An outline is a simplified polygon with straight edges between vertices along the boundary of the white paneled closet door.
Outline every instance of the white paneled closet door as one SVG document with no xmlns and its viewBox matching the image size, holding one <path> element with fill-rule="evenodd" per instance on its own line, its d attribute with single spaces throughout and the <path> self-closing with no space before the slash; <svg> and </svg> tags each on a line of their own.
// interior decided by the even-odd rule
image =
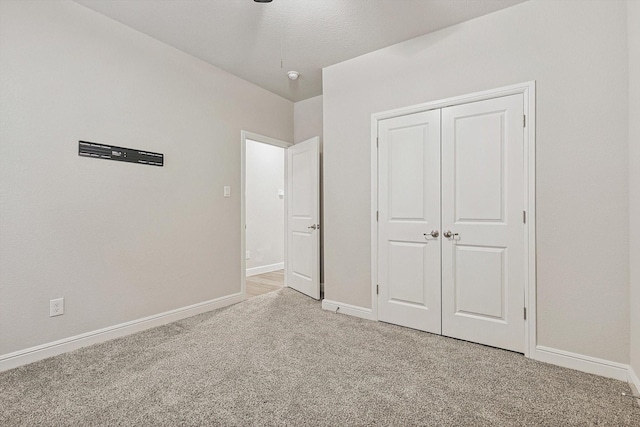
<svg viewBox="0 0 640 427">
<path fill-rule="evenodd" d="M 378 318 L 382 321 L 524 353 L 525 339 L 524 307 L 526 226 L 522 218 L 526 202 L 524 156 L 523 95 L 518 94 L 381 120 L 378 129 Z"/>
<path fill-rule="evenodd" d="M 512 95 L 494 99 L 444 108 L 442 116 L 442 334 L 453 337 L 524 353 L 524 331 L 525 227 L 522 210 L 525 205 L 523 103 L 523 95 Z"/>
<path fill-rule="evenodd" d="M 378 311 L 378 320 L 434 333 L 441 334 L 441 303 L 440 192 L 440 109 L 381 121 L 379 125 L 379 264 L 378 280 L 379 284 Z"/>
</svg>

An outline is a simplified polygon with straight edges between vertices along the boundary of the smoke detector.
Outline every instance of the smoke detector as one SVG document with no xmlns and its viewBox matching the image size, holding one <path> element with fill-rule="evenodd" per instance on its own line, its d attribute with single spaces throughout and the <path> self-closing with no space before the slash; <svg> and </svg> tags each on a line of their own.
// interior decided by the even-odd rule
<svg viewBox="0 0 640 427">
<path fill-rule="evenodd" d="M 299 78 L 300 74 L 296 71 L 288 71 L 287 74 L 288 78 L 293 81 L 297 80 Z"/>
</svg>

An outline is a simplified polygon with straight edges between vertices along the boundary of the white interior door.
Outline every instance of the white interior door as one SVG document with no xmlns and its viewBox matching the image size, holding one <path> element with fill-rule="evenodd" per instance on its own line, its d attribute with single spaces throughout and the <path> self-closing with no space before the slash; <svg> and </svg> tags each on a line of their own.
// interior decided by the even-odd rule
<svg viewBox="0 0 640 427">
<path fill-rule="evenodd" d="M 320 299 L 319 260 L 319 156 L 319 138 L 315 137 L 287 148 L 287 181 L 288 185 L 287 204 L 287 258 L 286 273 L 288 286 L 315 299 Z"/>
<path fill-rule="evenodd" d="M 440 110 L 425 112 L 383 120 L 379 124 L 379 160 L 379 231 L 378 314 L 379 320 L 439 334 L 441 333 L 441 255 L 440 232 Z"/>
<path fill-rule="evenodd" d="M 513 95 L 494 99 L 444 108 L 442 114 L 442 334 L 453 337 L 520 352 L 524 351 L 524 335 L 525 225 L 523 221 L 523 209 L 525 205 L 523 127 L 523 95 Z"/>
</svg>

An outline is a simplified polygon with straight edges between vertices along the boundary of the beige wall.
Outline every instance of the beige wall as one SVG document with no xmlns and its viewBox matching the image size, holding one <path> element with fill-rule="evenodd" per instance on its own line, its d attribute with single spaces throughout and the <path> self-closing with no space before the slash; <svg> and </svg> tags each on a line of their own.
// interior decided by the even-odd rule
<svg viewBox="0 0 640 427">
<path fill-rule="evenodd" d="M 246 140 L 246 188 L 245 192 L 246 200 L 246 251 L 250 251 L 250 259 L 246 261 L 247 274 L 251 274 L 250 269 L 284 263 L 285 220 L 284 196 L 280 197 L 277 192 L 285 189 L 285 152 L 283 148 L 250 140 Z"/>
<path fill-rule="evenodd" d="M 294 104 L 79 5 L 68 1 L 0 1 L 0 201 L 0 355 L 189 305 L 240 292 L 240 129 L 292 141 Z M 80 139 L 165 153 L 165 166 L 161 168 L 78 157 L 77 148 Z M 49 299 L 65 297 L 65 315 L 49 319 Z M 232 186 L 232 198 L 222 198 L 224 185 Z"/>
<path fill-rule="evenodd" d="M 329 67 L 323 70 L 325 223 L 325 294 L 327 299 L 369 308 L 371 299 L 370 224 L 370 124 L 372 113 L 533 80 L 537 80 L 537 182 L 538 338 L 541 345 L 623 363 L 629 362 L 628 212 L 627 135 L 628 128 L 626 3 L 605 1 L 531 1 Z"/>
<path fill-rule="evenodd" d="M 324 226 L 324 212 L 323 159 L 323 106 L 322 95 L 294 103 L 294 143 L 299 143 L 316 136 L 320 137 L 320 222 L 321 226 L 320 231 L 320 279 L 323 284 L 324 280 Z"/>
<path fill-rule="evenodd" d="M 298 143 L 316 136 L 319 136 L 322 142 L 323 122 L 323 108 L 322 95 L 294 103 L 294 143 Z"/>
<path fill-rule="evenodd" d="M 630 198 L 630 293 L 631 311 L 630 326 L 631 348 L 630 353 L 631 365 L 636 375 L 640 377 L 640 0 L 627 0 L 628 16 L 629 87 L 629 180 L 630 186 L 629 190 Z"/>
</svg>

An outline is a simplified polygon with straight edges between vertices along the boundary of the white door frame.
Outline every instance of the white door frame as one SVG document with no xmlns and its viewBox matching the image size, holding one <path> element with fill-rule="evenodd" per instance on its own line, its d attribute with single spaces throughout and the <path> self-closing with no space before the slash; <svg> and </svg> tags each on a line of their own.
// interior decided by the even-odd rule
<svg viewBox="0 0 640 427">
<path fill-rule="evenodd" d="M 286 149 L 295 144 L 254 133 L 242 130 L 241 133 L 241 187 L 240 191 L 241 207 L 241 250 L 240 254 L 241 260 L 241 291 L 243 298 L 246 298 L 246 141 L 250 140 L 283 148 L 286 151 L 283 153 L 284 159 L 284 167 L 285 199 L 288 193 L 287 182 L 287 162 Z M 287 206 L 285 202 L 284 210 L 285 230 L 283 237 L 284 242 L 285 287 L 287 285 L 286 279 L 287 259 L 287 241 L 286 237 L 287 223 Z"/>
<path fill-rule="evenodd" d="M 377 148 L 378 130 L 378 122 L 382 120 L 457 105 L 517 94 L 522 94 L 524 99 L 524 112 L 526 119 L 524 128 L 525 198 L 523 202 L 523 208 L 526 212 L 525 243 L 525 297 L 524 306 L 527 311 L 524 334 L 525 342 L 525 357 L 532 357 L 536 347 L 536 238 L 535 226 L 536 222 L 535 199 L 535 81 L 522 83 L 430 102 L 373 114 L 371 120 L 371 250 L 371 305 L 373 318 L 378 321 L 378 300 L 376 290 L 378 279 L 378 224 L 377 220 L 378 204 L 378 152 Z"/>
</svg>

